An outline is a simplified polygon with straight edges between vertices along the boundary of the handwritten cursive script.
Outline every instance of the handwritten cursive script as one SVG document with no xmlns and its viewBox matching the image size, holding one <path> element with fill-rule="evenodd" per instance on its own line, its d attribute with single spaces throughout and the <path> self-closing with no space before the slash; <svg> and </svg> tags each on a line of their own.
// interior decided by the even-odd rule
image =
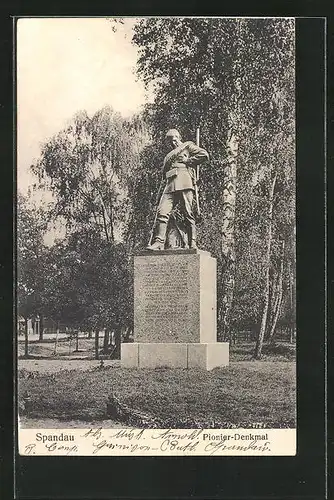
<svg viewBox="0 0 334 500">
<path fill-rule="evenodd" d="M 248 444 L 226 444 L 226 441 L 237 441 L 241 439 L 248 439 L 248 435 L 236 434 L 218 434 L 214 431 L 210 434 L 202 429 L 177 431 L 172 429 L 161 430 L 137 429 L 133 428 L 129 429 L 123 429 L 110 433 L 100 428 L 98 429 L 91 429 L 84 433 L 82 437 L 90 439 L 93 450 L 92 454 L 96 455 L 103 450 L 126 451 L 130 454 L 155 454 L 180 455 L 190 453 L 209 455 L 218 454 L 224 451 L 231 450 L 247 454 L 251 454 L 251 452 L 263 453 L 270 452 L 270 443 L 268 440 L 264 441 L 268 434 L 250 435 Z M 257 443 L 261 440 L 261 444 Z"/>
</svg>

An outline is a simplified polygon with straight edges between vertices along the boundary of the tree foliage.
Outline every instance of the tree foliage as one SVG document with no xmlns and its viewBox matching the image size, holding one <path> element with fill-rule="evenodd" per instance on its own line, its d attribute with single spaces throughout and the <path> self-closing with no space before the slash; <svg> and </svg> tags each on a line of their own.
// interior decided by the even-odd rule
<svg viewBox="0 0 334 500">
<path fill-rule="evenodd" d="M 77 113 L 71 123 L 43 146 L 41 156 L 33 170 L 52 192 L 56 201 L 52 217 L 62 216 L 70 231 L 94 228 L 100 232 L 106 240 L 112 242 L 116 239 L 121 239 L 126 226 L 131 200 L 128 195 L 128 176 L 133 175 L 139 162 L 139 154 L 142 147 L 149 138 L 142 121 L 136 117 L 129 121 L 125 120 L 108 106 L 96 112 L 90 119 L 86 112 Z"/>
<path fill-rule="evenodd" d="M 45 295 L 45 301 L 48 306 L 48 315 L 65 323 L 69 326 L 86 330 L 105 329 L 116 330 L 130 326 L 132 321 L 131 278 L 131 272 L 125 246 L 121 243 L 110 244 L 100 236 L 98 232 L 91 231 L 87 232 L 74 233 L 67 239 L 58 243 L 49 249 L 48 257 L 49 265 L 49 277 Z"/>
<path fill-rule="evenodd" d="M 226 140 L 232 131 L 238 142 L 236 211 L 235 215 L 236 267 L 235 289 L 231 324 L 240 327 L 250 325 L 254 328 L 260 322 L 265 275 L 265 238 L 268 221 L 269 193 L 273 175 L 277 176 L 273 210 L 273 244 L 271 250 L 271 266 L 276 266 L 278 239 L 293 236 L 294 215 L 294 21 L 289 19 L 205 19 L 183 18 L 157 19 L 142 19 L 136 26 L 133 41 L 139 49 L 138 73 L 146 84 L 155 94 L 154 102 L 146 110 L 146 118 L 150 122 L 156 142 L 161 143 L 166 129 L 173 127 L 179 128 L 186 139 L 194 139 L 196 126 L 201 126 L 201 143 L 210 153 L 210 164 L 201 170 L 201 200 L 203 221 L 199 228 L 199 241 L 201 246 L 211 251 L 218 259 L 218 304 L 220 308 L 224 295 L 221 224 L 223 192 L 225 183 L 224 166 L 227 157 Z M 156 180 L 148 186 L 147 173 L 150 164 L 146 163 L 140 182 L 148 188 L 156 186 Z M 161 157 L 161 151 L 157 147 L 151 166 L 152 172 Z"/>
<path fill-rule="evenodd" d="M 76 329 L 114 331 L 118 338 L 124 333 L 132 329 L 132 274 L 129 248 L 130 242 L 128 227 L 133 212 L 132 189 L 140 163 L 140 154 L 150 138 L 144 122 L 137 115 L 126 121 L 109 107 L 105 107 L 89 117 L 86 112 L 77 113 L 69 124 L 44 145 L 39 160 L 32 168 L 40 180 L 39 188 L 48 188 L 52 192 L 54 201 L 47 214 L 49 219 L 65 221 L 67 230 L 64 238 L 55 242 L 51 247 L 45 248 L 44 257 L 47 273 L 43 278 L 43 290 L 41 301 L 45 315 Z"/>
<path fill-rule="evenodd" d="M 46 249 L 43 238 L 47 225 L 46 213 L 40 208 L 33 206 L 26 197 L 19 193 L 17 200 L 17 278 L 18 314 L 25 318 L 29 318 L 40 313 L 43 307 L 43 292 L 45 281 L 47 280 Z"/>
</svg>

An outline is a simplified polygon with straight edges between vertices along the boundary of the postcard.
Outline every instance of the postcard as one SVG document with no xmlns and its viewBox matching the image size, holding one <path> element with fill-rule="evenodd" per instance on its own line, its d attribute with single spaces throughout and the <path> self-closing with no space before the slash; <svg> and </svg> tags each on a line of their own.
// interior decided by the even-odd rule
<svg viewBox="0 0 334 500">
<path fill-rule="evenodd" d="M 22 17 L 16 21 L 17 157 L 17 368 L 18 438 L 20 456 L 294 456 L 296 452 L 296 313 L 295 18 L 285 17 L 87 17 Z"/>
</svg>

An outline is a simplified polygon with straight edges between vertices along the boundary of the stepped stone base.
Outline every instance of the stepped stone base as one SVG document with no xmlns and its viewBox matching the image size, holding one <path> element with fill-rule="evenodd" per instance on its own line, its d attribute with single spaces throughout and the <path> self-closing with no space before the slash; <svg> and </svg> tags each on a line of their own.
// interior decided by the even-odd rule
<svg viewBox="0 0 334 500">
<path fill-rule="evenodd" d="M 121 366 L 125 368 L 160 368 L 164 367 L 173 368 L 200 368 L 208 370 L 218 367 L 228 366 L 229 362 L 229 342 L 200 343 L 141 343 L 123 343 L 121 347 Z"/>
<path fill-rule="evenodd" d="M 229 366 L 229 343 L 217 343 L 217 320 L 216 259 L 208 252 L 197 249 L 181 250 L 168 250 L 152 252 L 142 251 L 134 255 L 134 343 L 124 343 L 121 347 L 121 366 L 127 368 L 200 368 L 208 371 L 216 367 Z"/>
</svg>

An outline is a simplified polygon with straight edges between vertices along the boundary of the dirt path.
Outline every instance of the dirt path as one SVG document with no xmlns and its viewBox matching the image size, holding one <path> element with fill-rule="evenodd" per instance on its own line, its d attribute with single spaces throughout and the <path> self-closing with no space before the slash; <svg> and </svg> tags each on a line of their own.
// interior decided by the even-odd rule
<svg viewBox="0 0 334 500">
<path fill-rule="evenodd" d="M 18 369 L 25 369 L 31 372 L 32 371 L 44 373 L 51 373 L 58 372 L 62 370 L 78 370 L 87 371 L 98 368 L 100 365 L 100 360 L 45 360 L 23 359 L 19 359 L 18 362 Z M 103 363 L 105 367 L 120 367 L 120 360 L 104 360 Z"/>
<path fill-rule="evenodd" d="M 89 371 L 98 368 L 100 365 L 100 360 L 71 360 L 67 359 L 59 360 L 49 359 L 51 360 L 20 359 L 18 362 L 18 369 L 25 369 L 30 372 L 53 373 L 65 370 L 74 370 Z M 247 368 L 248 370 L 256 372 L 260 367 L 265 370 L 272 367 L 272 361 L 230 361 L 230 367 L 237 366 Z M 275 364 L 277 367 L 281 367 L 293 372 L 295 371 L 295 362 L 287 361 L 276 361 Z M 104 367 L 120 367 L 120 360 L 103 360 Z"/>
</svg>

